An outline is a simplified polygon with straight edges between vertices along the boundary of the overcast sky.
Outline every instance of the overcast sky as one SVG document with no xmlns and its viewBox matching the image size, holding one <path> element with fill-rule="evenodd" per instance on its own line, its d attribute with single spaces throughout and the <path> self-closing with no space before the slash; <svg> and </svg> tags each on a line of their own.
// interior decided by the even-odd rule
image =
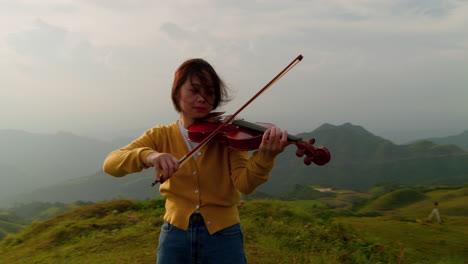
<svg viewBox="0 0 468 264">
<path fill-rule="evenodd" d="M 308 132 L 325 123 L 340 125 L 347 122 L 362 126 L 377 135 L 395 137 L 397 133 L 423 137 L 454 135 L 468 129 L 468 0 L 338 0 L 213 1 L 90 0 L 0 0 L 0 129 L 18 129 L 33 132 L 50 133 L 69 131 L 79 135 L 114 136 L 123 131 L 148 128 L 158 124 L 169 124 L 178 118 L 170 99 L 170 91 L 175 69 L 186 59 L 200 57 L 210 62 L 229 85 L 234 99 L 222 109 L 231 114 L 300 54 L 305 57 L 300 63 L 241 113 L 241 117 L 251 121 L 271 122 L 293 133 Z"/>
</svg>

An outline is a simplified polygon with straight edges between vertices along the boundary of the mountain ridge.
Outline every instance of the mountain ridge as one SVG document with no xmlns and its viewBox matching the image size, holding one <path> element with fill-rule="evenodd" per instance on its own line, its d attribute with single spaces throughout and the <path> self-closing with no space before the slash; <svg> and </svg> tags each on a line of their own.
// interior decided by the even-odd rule
<svg viewBox="0 0 468 264">
<path fill-rule="evenodd" d="M 318 184 L 331 184 L 345 188 L 353 188 L 361 190 L 384 181 L 405 180 L 385 173 L 385 169 L 406 175 L 411 178 L 417 177 L 398 171 L 408 169 L 430 174 L 429 180 L 445 182 L 436 175 L 426 171 L 422 168 L 412 168 L 411 162 L 426 167 L 427 163 L 434 162 L 454 175 L 446 175 L 447 182 L 458 182 L 468 175 L 468 169 L 464 175 L 449 166 L 454 164 L 464 170 L 465 152 L 457 146 L 449 145 L 438 145 L 428 141 L 419 141 L 413 144 L 399 145 L 373 134 L 362 127 L 354 125 L 348 122 L 341 125 L 323 124 L 311 132 L 298 134 L 306 140 L 313 138 L 317 139 L 314 146 L 325 146 L 331 151 L 331 163 L 319 167 L 315 165 L 305 166 L 295 154 L 294 145 L 290 146 L 278 156 L 276 165 L 271 174 L 270 180 L 258 189 L 275 194 L 287 191 L 297 183 Z M 74 152 L 76 160 L 80 161 L 80 165 L 91 169 L 75 177 L 59 175 L 48 185 L 43 185 L 38 188 L 23 188 L 23 194 L 2 195 L 1 200 L 13 202 L 27 202 L 26 198 L 37 200 L 42 196 L 49 197 L 46 201 L 53 201 L 53 196 L 65 199 L 74 199 L 64 201 L 83 200 L 100 201 L 108 199 L 113 199 L 119 196 L 138 199 L 158 195 L 157 188 L 147 188 L 154 177 L 151 169 L 119 179 L 113 178 L 101 171 L 102 162 L 108 153 L 113 150 L 121 147 L 129 142 L 129 138 L 123 138 L 121 142 L 107 142 L 103 143 L 93 139 L 78 141 L 81 146 L 81 152 Z M 81 137 L 67 132 L 57 134 L 62 147 L 66 144 L 72 144 L 65 141 Z M 4 182 L 11 183 L 17 177 L 11 176 L 2 180 L 3 189 L 15 189 L 13 185 L 5 186 Z M 49 164 L 62 163 L 52 159 Z M 284 175 L 288 175 L 287 181 L 282 183 Z M 23 186 L 29 177 L 23 176 Z M 350 177 L 356 179 L 354 183 L 348 181 Z M 0 137 L 0 148 L 5 140 Z M 44 154 L 41 161 L 46 162 Z M 9 168 L 12 174 L 16 170 Z M 78 158 L 79 154 L 86 157 Z M 28 172 L 27 168 L 20 170 Z"/>
<path fill-rule="evenodd" d="M 424 139 L 433 142 L 437 144 L 453 144 L 458 146 L 466 151 L 468 151 L 468 130 L 465 131 L 459 134 L 445 137 L 440 137 L 428 138 Z"/>
</svg>

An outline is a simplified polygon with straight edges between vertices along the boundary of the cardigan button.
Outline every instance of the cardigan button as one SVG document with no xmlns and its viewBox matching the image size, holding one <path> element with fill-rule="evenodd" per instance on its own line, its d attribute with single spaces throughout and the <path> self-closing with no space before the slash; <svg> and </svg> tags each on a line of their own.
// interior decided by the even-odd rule
<svg viewBox="0 0 468 264">
<path fill-rule="evenodd" d="M 199 192 L 199 191 L 198 189 L 193 192 L 197 193 Z"/>
</svg>

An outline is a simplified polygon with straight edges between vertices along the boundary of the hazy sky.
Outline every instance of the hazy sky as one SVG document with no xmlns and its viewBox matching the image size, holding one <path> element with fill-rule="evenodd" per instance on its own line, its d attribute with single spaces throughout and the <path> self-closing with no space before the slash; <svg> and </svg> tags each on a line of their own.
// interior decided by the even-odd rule
<svg viewBox="0 0 468 264">
<path fill-rule="evenodd" d="M 324 123 L 339 125 L 348 122 L 362 126 L 379 136 L 398 132 L 411 133 L 419 132 L 421 136 L 446 136 L 456 134 L 468 129 L 468 0 L 336 0 L 214 1 L 89 0 L 0 0 L 0 129 L 19 129 L 33 132 L 50 133 L 69 131 L 79 135 L 116 135 L 121 131 L 149 128 L 154 125 L 171 123 L 178 118 L 170 99 L 170 91 L 175 69 L 187 58 L 200 57 L 210 62 L 229 85 L 234 99 L 222 109 L 231 114 L 261 88 L 300 53 L 304 60 L 242 112 L 241 116 L 251 121 L 271 122 L 294 133 L 311 131 Z"/>
</svg>

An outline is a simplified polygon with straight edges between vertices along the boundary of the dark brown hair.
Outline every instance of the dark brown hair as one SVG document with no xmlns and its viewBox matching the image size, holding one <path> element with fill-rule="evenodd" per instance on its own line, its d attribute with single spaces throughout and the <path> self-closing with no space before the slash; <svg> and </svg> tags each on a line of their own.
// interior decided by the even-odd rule
<svg viewBox="0 0 468 264">
<path fill-rule="evenodd" d="M 218 75 L 214 69 L 209 63 L 204 60 L 199 58 L 190 59 L 181 64 L 176 71 L 172 88 L 172 93 L 171 95 L 174 107 L 179 112 L 181 111 L 179 103 L 180 91 L 181 86 L 186 82 L 186 80 L 192 76 L 196 76 L 200 79 L 202 86 L 207 87 L 212 85 L 214 89 L 215 99 L 213 105 L 213 110 L 217 108 L 221 104 L 229 101 L 229 97 L 227 93 L 227 88 L 224 82 Z M 210 80 L 212 83 L 209 84 Z"/>
</svg>

